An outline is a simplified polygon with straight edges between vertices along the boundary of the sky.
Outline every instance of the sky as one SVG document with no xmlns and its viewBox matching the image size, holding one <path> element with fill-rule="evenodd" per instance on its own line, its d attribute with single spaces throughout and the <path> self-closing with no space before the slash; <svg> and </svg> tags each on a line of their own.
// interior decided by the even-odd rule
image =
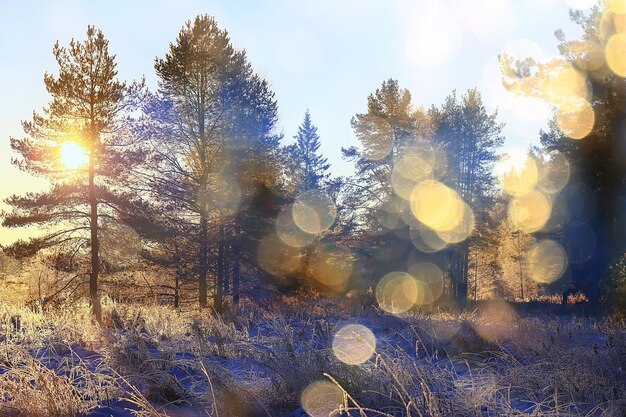
<svg viewBox="0 0 626 417">
<path fill-rule="evenodd" d="M 275 0 L 26 1 L 5 1 L 0 1 L 0 201 L 12 194 L 41 190 L 47 183 L 18 170 L 11 163 L 10 137 L 23 137 L 21 121 L 31 119 L 33 111 L 40 112 L 50 100 L 43 82 L 44 72 L 57 72 L 52 50 L 55 40 L 66 46 L 71 38 L 84 39 L 87 25 L 92 24 L 103 31 L 116 58 L 120 80 L 131 81 L 145 76 L 148 87 L 154 89 L 158 83 L 153 67 L 155 57 L 163 57 L 185 22 L 204 12 L 214 16 L 221 28 L 227 29 L 235 48 L 245 49 L 255 71 L 266 79 L 275 93 L 279 108 L 278 131 L 284 134 L 286 144 L 292 139 L 308 108 L 322 142 L 321 151 L 329 160 L 336 175 L 350 175 L 351 165 L 341 159 L 341 148 L 357 144 L 349 122 L 354 115 L 366 111 L 367 97 L 387 79 L 392 78 L 411 91 L 415 108 L 439 105 L 455 89 L 460 93 L 477 86 L 490 112 L 498 109 L 499 121 L 505 123 L 506 151 L 525 148 L 538 141 L 538 134 L 550 115 L 550 109 L 540 103 L 511 96 L 501 87 L 497 55 L 503 51 L 518 57 L 533 56 L 546 59 L 557 54 L 554 30 L 563 29 L 568 37 L 575 38 L 579 32 L 569 19 L 568 9 L 590 7 L 592 0 Z M 24 232 L 0 228 L 0 244 L 9 243 Z M 0 209 L 8 208 L 1 202 Z"/>
</svg>

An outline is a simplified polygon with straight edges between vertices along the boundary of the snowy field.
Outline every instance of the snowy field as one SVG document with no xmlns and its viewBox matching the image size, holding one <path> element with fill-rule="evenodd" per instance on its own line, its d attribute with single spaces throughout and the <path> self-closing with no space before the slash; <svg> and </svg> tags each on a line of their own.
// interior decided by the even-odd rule
<svg viewBox="0 0 626 417">
<path fill-rule="evenodd" d="M 87 304 L 70 311 L 35 312 L 6 305 L 1 305 L 0 384 L 3 400 L 0 409 L 1 416 L 187 416 L 326 416 L 331 415 L 390 416 L 623 416 L 626 411 L 626 333 L 623 321 L 560 315 L 517 314 L 510 305 L 496 302 L 482 304 L 466 313 L 416 312 L 398 318 L 371 308 L 354 317 L 341 302 L 283 303 L 277 312 L 250 310 L 239 316 L 216 317 L 196 312 L 180 313 L 164 306 L 138 307 L 105 301 L 105 324 L 101 327 L 92 325 Z"/>
</svg>

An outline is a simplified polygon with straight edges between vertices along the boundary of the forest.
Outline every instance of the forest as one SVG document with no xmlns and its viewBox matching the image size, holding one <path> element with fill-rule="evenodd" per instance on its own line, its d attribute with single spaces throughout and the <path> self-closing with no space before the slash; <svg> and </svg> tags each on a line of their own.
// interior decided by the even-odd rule
<svg viewBox="0 0 626 417">
<path fill-rule="evenodd" d="M 56 417 L 333 416 L 626 416 L 626 1 L 613 0 L 586 11 L 570 11 L 570 19 L 582 29 L 580 39 L 568 39 L 562 31 L 555 32 L 559 55 L 545 61 L 500 54 L 501 83 L 508 92 L 542 101 L 551 107 L 551 120 L 530 148 L 519 154 L 504 151 L 504 125 L 497 111 L 489 111 L 479 90 L 451 91 L 442 103 L 419 103 L 399 79 L 387 78 L 363 101 L 365 111 L 348 120 L 358 143 L 340 150 L 354 171 L 337 176 L 321 147 L 315 113 L 306 109 L 296 132 L 279 132 L 279 104 L 269 82 L 255 71 L 245 50 L 235 47 L 228 32 L 208 13 L 187 20 L 164 54 L 145 66 L 157 75 L 158 87 L 150 90 L 144 80 L 121 81 L 106 35 L 91 25 L 81 38 L 53 45 L 54 68 L 41 68 L 48 103 L 22 122 L 24 136 L 10 138 L 13 166 L 47 182 L 45 191 L 27 190 L 7 198 L 0 219 L 5 229 L 23 230 L 23 237 L 0 247 L 0 416 Z"/>
</svg>

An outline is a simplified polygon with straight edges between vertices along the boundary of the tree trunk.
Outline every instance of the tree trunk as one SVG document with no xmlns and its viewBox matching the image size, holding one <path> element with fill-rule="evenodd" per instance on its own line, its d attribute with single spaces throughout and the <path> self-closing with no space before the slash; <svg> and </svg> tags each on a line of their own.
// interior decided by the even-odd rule
<svg viewBox="0 0 626 417">
<path fill-rule="evenodd" d="M 464 302 L 467 298 L 468 280 L 468 273 L 469 251 L 469 243 L 466 241 L 461 244 L 460 249 L 460 255 L 458 261 L 457 291 L 457 298 L 460 302 Z"/>
<path fill-rule="evenodd" d="M 219 229 L 218 255 L 217 264 L 217 272 L 215 290 L 214 305 L 214 309 L 219 312 L 221 312 L 223 307 L 224 287 L 225 272 L 224 263 L 224 226 L 220 224 Z"/>
<path fill-rule="evenodd" d="M 522 261 L 521 250 L 520 235 L 518 232 L 517 236 L 518 254 L 518 258 L 520 277 L 520 283 L 521 297 L 522 303 L 524 300 L 524 295 L 523 274 L 523 270 Z"/>
<path fill-rule="evenodd" d="M 209 247 L 208 240 L 208 219 L 202 214 L 200 221 L 200 239 L 199 262 L 199 305 L 201 309 L 206 308 L 208 303 L 207 300 L 207 286 L 208 264 L 208 251 Z"/>
<path fill-rule="evenodd" d="M 476 250 L 475 259 L 475 270 L 474 289 L 474 300 L 477 301 L 477 296 L 478 278 L 478 264 L 479 260 L 478 255 L 478 250 Z"/>
<path fill-rule="evenodd" d="M 178 309 L 180 305 L 180 273 L 177 271 L 175 275 L 174 299 L 174 305 L 175 309 Z"/>
<path fill-rule="evenodd" d="M 99 259 L 98 221 L 97 200 L 95 185 L 95 158 L 97 134 L 92 127 L 90 154 L 89 155 L 89 177 L 88 194 L 90 209 L 90 236 L 91 266 L 89 286 L 90 292 L 90 300 L 92 308 L 92 313 L 98 323 L 102 323 L 102 314 L 100 301 L 98 293 Z"/>
<path fill-rule="evenodd" d="M 240 250 L 236 245 L 233 249 L 233 269 L 232 273 L 233 277 L 233 306 L 238 307 L 240 299 Z"/>
</svg>

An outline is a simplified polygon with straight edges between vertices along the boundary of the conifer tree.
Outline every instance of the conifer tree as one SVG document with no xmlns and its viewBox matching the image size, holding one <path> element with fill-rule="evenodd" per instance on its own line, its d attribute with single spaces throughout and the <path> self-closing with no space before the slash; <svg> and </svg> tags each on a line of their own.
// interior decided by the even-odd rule
<svg viewBox="0 0 626 417">
<path fill-rule="evenodd" d="M 12 161 L 19 168 L 34 175 L 46 177 L 51 183 L 50 190 L 38 193 L 28 193 L 24 196 L 11 195 L 6 201 L 14 209 L 9 213 L 4 213 L 3 222 L 4 227 L 41 226 L 47 233 L 29 240 L 20 240 L 5 249 L 7 253 L 18 258 L 26 257 L 53 248 L 71 254 L 84 253 L 89 256 L 89 291 L 93 313 L 98 321 L 101 317 L 98 288 L 98 278 L 101 267 L 100 242 L 103 224 L 131 217 L 142 210 L 142 205 L 126 192 L 124 186 L 132 184 L 131 167 L 143 160 L 142 152 L 134 146 L 125 123 L 127 111 L 133 108 L 141 97 L 143 83 L 128 84 L 118 81 L 114 54 L 108 52 L 108 42 L 101 31 L 89 25 L 85 41 L 71 40 L 69 47 L 63 47 L 56 43 L 53 52 L 58 65 L 58 75 L 45 73 L 44 83 L 52 99 L 42 114 L 34 113 L 32 121 L 24 122 L 25 139 L 11 139 L 11 148 L 20 155 Z"/>
<path fill-rule="evenodd" d="M 156 197 L 172 208 L 172 219 L 192 231 L 188 236 L 198 250 L 194 253 L 199 292 L 199 303 L 202 308 L 208 305 L 208 278 L 213 270 L 215 278 L 213 288 L 214 308 L 220 309 L 225 293 L 229 288 L 227 257 L 229 248 L 233 254 L 241 254 L 242 238 L 257 232 L 243 229 L 236 224 L 262 183 L 266 187 L 275 187 L 280 181 L 277 167 L 280 137 L 273 133 L 277 115 L 277 105 L 266 81 L 254 74 L 244 52 L 233 48 L 227 32 L 219 28 L 215 19 L 206 15 L 201 15 L 185 24 L 164 58 L 156 60 L 155 67 L 159 80 L 159 91 L 144 108 L 149 120 L 147 133 L 153 142 L 156 169 L 151 183 Z"/>
<path fill-rule="evenodd" d="M 293 179 L 296 190 L 304 192 L 315 189 L 324 189 L 330 182 L 329 164 L 327 159 L 318 153 L 321 144 L 317 132 L 317 127 L 313 125 L 309 111 L 307 109 L 302 124 L 298 127 L 298 132 L 294 137 L 297 142 L 287 148 L 288 154 L 294 167 Z"/>
<path fill-rule="evenodd" d="M 626 223 L 626 215 L 624 211 L 624 188 L 626 184 L 626 153 L 623 143 L 626 113 L 626 69 L 623 58 L 624 16 L 617 2 L 606 2 L 602 7 L 595 6 L 590 12 L 572 11 L 570 17 L 582 30 L 581 39 L 567 40 L 563 31 L 555 31 L 561 56 L 545 62 L 539 62 L 531 58 L 516 63 L 506 55 L 501 56 L 504 85 L 515 92 L 542 99 L 554 108 L 554 116 L 547 130 L 540 133 L 542 144 L 548 152 L 558 151 L 567 158 L 572 169 L 571 178 L 564 192 L 568 212 L 563 227 L 562 243 L 570 260 L 569 270 L 573 282 L 569 292 L 582 291 L 594 306 L 599 306 L 605 277 L 613 262 L 620 263 L 626 246 L 623 230 Z"/>
</svg>

